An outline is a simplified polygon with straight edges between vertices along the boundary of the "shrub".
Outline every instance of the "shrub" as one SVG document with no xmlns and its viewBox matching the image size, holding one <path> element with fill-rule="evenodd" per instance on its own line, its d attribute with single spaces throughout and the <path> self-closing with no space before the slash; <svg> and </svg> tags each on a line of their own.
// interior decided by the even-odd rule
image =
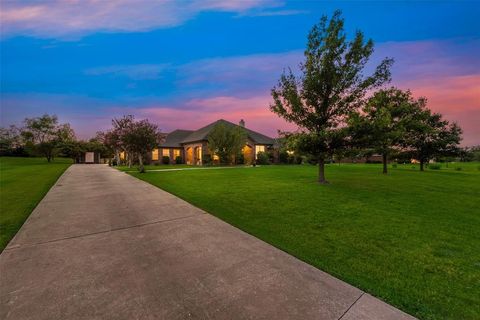
<svg viewBox="0 0 480 320">
<path fill-rule="evenodd" d="M 290 163 L 289 158 L 289 156 L 287 152 L 285 151 L 281 151 L 279 154 L 279 163 L 284 164 Z"/>
<path fill-rule="evenodd" d="M 154 161 L 154 166 L 159 166 L 160 164 L 161 163 L 155 162 Z"/>
<path fill-rule="evenodd" d="M 235 164 L 243 164 L 245 163 L 245 159 L 243 153 L 239 153 L 235 158 Z"/>
<path fill-rule="evenodd" d="M 165 164 L 169 164 L 170 162 L 170 157 L 168 156 L 163 156 L 162 159 L 162 163 Z"/>
<path fill-rule="evenodd" d="M 269 156 L 264 152 L 258 152 L 256 162 L 257 164 L 264 165 L 269 164 Z"/>
<path fill-rule="evenodd" d="M 462 171 L 462 167 L 455 167 L 455 170 L 458 171 Z"/>
<path fill-rule="evenodd" d="M 428 167 L 429 169 L 434 170 L 439 170 L 441 169 L 441 165 L 439 164 L 430 164 Z"/>
<path fill-rule="evenodd" d="M 183 160 L 181 156 L 177 156 L 175 159 L 175 163 L 178 164 L 182 164 L 183 162 Z"/>
<path fill-rule="evenodd" d="M 204 165 L 209 166 L 213 164 L 212 158 L 210 154 L 205 154 L 204 156 L 203 154 L 202 163 Z"/>
<path fill-rule="evenodd" d="M 397 168 L 397 164 L 395 163 L 393 163 L 392 166 L 392 168 Z"/>
</svg>

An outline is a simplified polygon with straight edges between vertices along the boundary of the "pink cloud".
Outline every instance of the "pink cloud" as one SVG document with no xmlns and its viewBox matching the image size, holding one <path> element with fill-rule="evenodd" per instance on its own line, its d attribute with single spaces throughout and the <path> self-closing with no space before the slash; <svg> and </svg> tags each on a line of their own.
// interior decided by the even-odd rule
<svg viewBox="0 0 480 320">
<path fill-rule="evenodd" d="M 428 98 L 428 107 L 434 111 L 442 114 L 447 120 L 458 122 L 464 131 L 464 135 L 463 145 L 473 145 L 480 144 L 480 73 L 475 75 L 429 78 L 407 81 L 401 81 L 398 83 L 400 87 L 411 88 L 415 96 L 424 96 Z"/>
<path fill-rule="evenodd" d="M 277 137 L 277 130 L 295 130 L 296 127 L 279 118 L 268 109 L 271 102 L 270 96 L 258 96 L 246 98 L 239 98 L 227 96 L 220 96 L 211 98 L 190 100 L 183 104 L 181 109 L 177 106 L 152 106 L 136 109 L 115 108 L 111 110 L 115 113 L 129 111 L 140 118 L 147 118 L 159 125 L 162 130 L 166 132 L 178 129 L 197 129 L 219 119 L 224 119 L 235 123 L 239 123 L 240 119 L 244 119 L 248 128 L 252 129 L 273 137 Z"/>
</svg>

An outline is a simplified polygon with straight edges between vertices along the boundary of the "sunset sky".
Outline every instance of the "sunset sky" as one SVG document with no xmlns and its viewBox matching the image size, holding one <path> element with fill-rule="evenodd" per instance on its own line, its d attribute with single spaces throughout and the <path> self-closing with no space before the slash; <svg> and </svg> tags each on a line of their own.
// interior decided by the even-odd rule
<svg viewBox="0 0 480 320">
<path fill-rule="evenodd" d="M 296 68 L 302 60 L 308 31 L 325 13 L 330 16 L 335 9 L 341 9 L 345 18 L 347 35 L 351 37 L 358 28 L 376 44 L 371 66 L 387 56 L 395 59 L 392 85 L 411 90 L 415 96 L 427 96 L 431 110 L 443 113 L 448 120 L 458 122 L 464 130 L 464 145 L 480 144 L 480 2 L 458 1 L 325 2 L 301 1 L 219 1 L 215 0 L 181 1 L 85 1 L 1 1 L 0 13 L 1 29 L 1 125 L 20 124 L 23 118 L 49 113 L 58 115 L 61 122 L 70 122 L 80 138 L 90 138 L 96 131 L 108 129 L 112 118 L 130 114 L 156 122 L 164 133 L 177 128 L 196 129 L 220 118 L 236 122 L 245 118 L 246 126 L 275 137 L 277 129 L 293 129 L 269 110 L 270 90 L 286 67 Z"/>
</svg>

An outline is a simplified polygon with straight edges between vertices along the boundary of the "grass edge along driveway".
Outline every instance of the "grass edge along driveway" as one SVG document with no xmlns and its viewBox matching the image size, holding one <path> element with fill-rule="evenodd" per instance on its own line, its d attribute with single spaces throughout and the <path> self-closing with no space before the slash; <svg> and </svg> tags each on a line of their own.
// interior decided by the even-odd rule
<svg viewBox="0 0 480 320">
<path fill-rule="evenodd" d="M 44 158 L 0 157 L 0 253 L 7 246 L 8 242 L 12 239 L 34 209 L 58 179 L 71 164 L 73 160 L 58 158 L 49 164 Z"/>
<path fill-rule="evenodd" d="M 129 173 L 180 197 L 231 224 L 405 311 L 422 319 L 478 319 L 480 312 L 480 216 L 479 212 L 480 172 L 475 164 L 472 170 L 429 170 L 421 173 L 415 166 L 408 165 L 391 168 L 388 176 L 382 175 L 379 165 L 328 165 L 327 177 L 332 183 L 326 187 L 316 184 L 316 166 L 267 166 L 253 169 L 223 170 L 192 170 L 165 172 Z"/>
</svg>

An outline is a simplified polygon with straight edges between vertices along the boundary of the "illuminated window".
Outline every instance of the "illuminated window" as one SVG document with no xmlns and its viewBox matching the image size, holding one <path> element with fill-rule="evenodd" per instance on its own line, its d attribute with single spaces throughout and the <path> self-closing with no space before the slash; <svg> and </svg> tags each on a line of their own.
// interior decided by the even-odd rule
<svg viewBox="0 0 480 320">
<path fill-rule="evenodd" d="M 168 156 L 168 157 L 170 156 L 170 152 L 169 149 L 162 149 L 162 156 Z"/>
<path fill-rule="evenodd" d="M 286 151 L 288 155 L 293 155 L 294 153 L 294 151 L 288 150 Z"/>
<path fill-rule="evenodd" d="M 173 152 L 174 158 L 175 159 L 178 157 L 180 157 L 180 150 L 176 149 L 175 148 Z"/>
<path fill-rule="evenodd" d="M 121 160 L 125 160 L 125 152 L 124 151 L 120 152 L 120 156 L 119 154 Z"/>
<path fill-rule="evenodd" d="M 258 155 L 259 152 L 265 152 L 265 146 L 263 145 L 256 145 L 255 148 L 255 155 Z"/>
<path fill-rule="evenodd" d="M 213 160 L 218 161 L 219 160 L 219 156 L 215 154 L 213 156 Z"/>
<path fill-rule="evenodd" d="M 157 149 L 153 149 L 152 152 L 152 161 L 157 161 L 159 158 L 159 150 Z"/>
</svg>

